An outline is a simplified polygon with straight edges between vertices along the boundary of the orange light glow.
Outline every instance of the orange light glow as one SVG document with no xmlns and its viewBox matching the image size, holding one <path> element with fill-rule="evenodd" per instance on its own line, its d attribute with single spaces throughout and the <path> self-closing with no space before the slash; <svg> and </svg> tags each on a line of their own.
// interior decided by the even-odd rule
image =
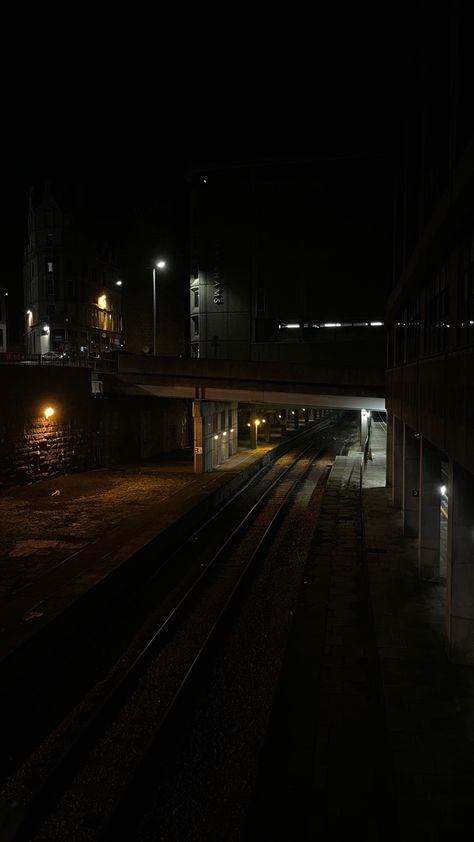
<svg viewBox="0 0 474 842">
<path fill-rule="evenodd" d="M 45 418 L 49 419 L 55 413 L 55 409 L 53 407 L 49 406 L 45 408 L 44 413 Z"/>
</svg>

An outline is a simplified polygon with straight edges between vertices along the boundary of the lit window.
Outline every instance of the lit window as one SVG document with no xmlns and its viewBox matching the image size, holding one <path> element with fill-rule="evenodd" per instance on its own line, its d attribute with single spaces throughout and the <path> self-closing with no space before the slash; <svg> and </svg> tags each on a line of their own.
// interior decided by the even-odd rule
<svg viewBox="0 0 474 842">
<path fill-rule="evenodd" d="M 53 262 L 49 260 L 46 260 L 46 269 L 47 273 L 53 273 Z"/>
</svg>

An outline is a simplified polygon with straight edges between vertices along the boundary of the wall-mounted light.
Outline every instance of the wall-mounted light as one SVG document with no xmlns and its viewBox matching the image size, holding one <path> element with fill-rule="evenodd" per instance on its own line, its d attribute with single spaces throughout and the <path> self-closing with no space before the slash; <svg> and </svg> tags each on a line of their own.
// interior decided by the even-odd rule
<svg viewBox="0 0 474 842">
<path fill-rule="evenodd" d="M 55 410 L 53 407 L 49 406 L 44 409 L 44 415 L 46 419 L 48 419 L 54 415 L 55 411 Z"/>
<path fill-rule="evenodd" d="M 447 490 L 445 485 L 442 485 L 440 489 L 441 494 L 443 497 L 446 493 L 446 489 Z"/>
<path fill-rule="evenodd" d="M 214 435 L 214 439 L 217 440 L 218 439 L 218 435 Z"/>
<path fill-rule="evenodd" d="M 104 309 L 108 308 L 107 307 L 107 298 L 105 294 L 102 294 L 98 299 L 98 304 L 99 308 Z"/>
</svg>

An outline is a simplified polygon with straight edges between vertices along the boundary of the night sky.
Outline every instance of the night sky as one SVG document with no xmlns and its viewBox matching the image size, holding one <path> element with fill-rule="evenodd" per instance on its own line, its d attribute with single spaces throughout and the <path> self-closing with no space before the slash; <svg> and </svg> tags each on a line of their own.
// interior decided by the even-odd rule
<svg viewBox="0 0 474 842">
<path fill-rule="evenodd" d="M 182 37 L 152 52 L 148 45 L 141 56 L 124 60 L 81 63 L 80 70 L 61 65 L 61 73 L 49 68 L 3 76 L 1 95 L 4 128 L 0 140 L 3 168 L 3 276 L 1 282 L 9 290 L 13 307 L 21 305 L 22 265 L 29 185 L 50 178 L 69 183 L 79 181 L 92 209 L 118 230 L 143 230 L 136 247 L 148 262 L 159 247 L 160 230 L 168 237 L 174 226 L 178 245 L 187 225 L 187 170 L 206 163 L 307 156 L 363 156 L 373 162 L 374 184 L 386 183 L 388 197 L 390 193 L 394 88 L 400 57 L 398 34 L 404 22 L 393 16 L 381 22 L 367 10 L 364 18 L 357 13 L 341 22 L 336 9 L 331 21 L 299 22 L 293 32 L 282 20 L 277 35 L 273 25 L 256 32 L 244 22 L 230 44 L 227 28 L 223 37 L 201 41 Z M 372 207 L 369 188 L 360 193 L 360 213 L 380 217 L 380 209 Z"/>
</svg>

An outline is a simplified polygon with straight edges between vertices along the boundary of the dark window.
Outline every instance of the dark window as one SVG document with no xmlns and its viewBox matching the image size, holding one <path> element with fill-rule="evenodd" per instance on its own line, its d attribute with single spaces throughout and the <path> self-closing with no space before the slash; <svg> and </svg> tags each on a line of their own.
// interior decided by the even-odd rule
<svg viewBox="0 0 474 842">
<path fill-rule="evenodd" d="M 194 289 L 193 292 L 193 305 L 195 308 L 199 306 L 199 289 Z"/>
<path fill-rule="evenodd" d="M 193 335 L 198 335 L 199 333 L 199 317 L 197 316 L 193 316 L 191 320 L 193 325 Z"/>
<path fill-rule="evenodd" d="M 406 362 L 416 361 L 419 357 L 420 351 L 420 312 L 419 297 L 407 307 L 406 330 Z"/>
<path fill-rule="evenodd" d="M 50 321 L 53 321 L 55 318 L 55 305 L 48 305 L 48 317 Z"/>
<path fill-rule="evenodd" d="M 54 295 L 54 280 L 52 277 L 48 277 L 47 280 L 47 296 Z"/>
<path fill-rule="evenodd" d="M 395 324 L 395 365 L 398 366 L 405 364 L 405 341 L 406 319 L 406 311 L 404 311 L 400 314 L 399 318 Z"/>
<path fill-rule="evenodd" d="M 458 304 L 458 333 L 457 340 L 459 345 L 470 344 L 474 342 L 474 248 L 470 238 L 466 237 L 461 247 Z"/>
<path fill-rule="evenodd" d="M 446 287 L 446 268 L 444 265 L 428 286 L 425 293 L 426 297 L 425 316 L 424 349 L 425 355 L 429 355 L 438 353 L 445 349 L 446 345 L 447 328 L 446 321 L 447 304 Z"/>
<path fill-rule="evenodd" d="M 198 265 L 196 264 L 194 264 L 193 269 L 193 276 L 194 280 L 197 280 L 199 276 Z"/>
<path fill-rule="evenodd" d="M 46 240 L 48 245 L 52 245 L 53 243 L 53 235 L 51 234 L 47 234 Z"/>
</svg>

